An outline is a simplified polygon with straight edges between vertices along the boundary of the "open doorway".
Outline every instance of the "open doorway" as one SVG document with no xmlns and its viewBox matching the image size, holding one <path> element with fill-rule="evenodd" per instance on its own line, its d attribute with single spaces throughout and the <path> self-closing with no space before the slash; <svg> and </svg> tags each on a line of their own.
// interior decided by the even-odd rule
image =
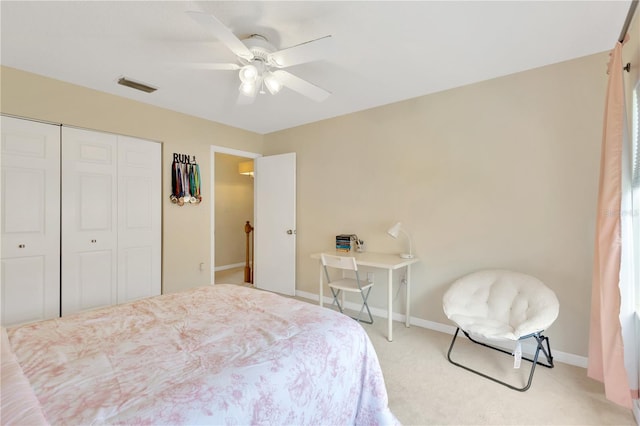
<svg viewBox="0 0 640 426">
<path fill-rule="evenodd" d="M 241 169 L 248 162 L 260 156 L 259 154 L 235 150 L 223 147 L 211 146 L 211 198 L 213 202 L 211 213 L 211 278 L 213 283 L 222 283 L 241 284 L 245 283 L 246 243 L 245 225 L 247 221 L 254 224 L 254 182 L 252 176 L 239 173 Z"/>
</svg>

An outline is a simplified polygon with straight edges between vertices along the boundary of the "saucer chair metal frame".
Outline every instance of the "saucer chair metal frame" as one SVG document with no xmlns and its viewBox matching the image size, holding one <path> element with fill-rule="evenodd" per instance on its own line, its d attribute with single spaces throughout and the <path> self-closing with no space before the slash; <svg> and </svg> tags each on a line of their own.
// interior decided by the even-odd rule
<svg viewBox="0 0 640 426">
<path fill-rule="evenodd" d="M 529 389 L 532 383 L 533 377 L 535 370 L 537 364 L 549 368 L 554 368 L 553 358 L 550 347 L 548 337 L 543 335 L 542 332 L 537 332 L 530 335 L 521 337 L 518 341 L 522 341 L 529 338 L 534 338 L 537 343 L 537 347 L 533 359 L 528 358 L 524 356 L 521 358 L 532 363 L 532 364 L 527 384 L 523 387 L 517 387 L 464 365 L 457 362 L 451 359 L 451 353 L 459 331 L 462 331 L 469 340 L 474 343 L 512 356 L 512 353 L 499 347 L 487 344 L 474 339 L 465 330 L 461 330 L 458 326 L 454 335 L 447 354 L 448 361 L 457 366 L 512 389 L 518 391 L 523 392 Z M 541 350 L 547 358 L 547 364 L 537 361 Z M 546 348 L 543 346 L 546 341 Z"/>
</svg>

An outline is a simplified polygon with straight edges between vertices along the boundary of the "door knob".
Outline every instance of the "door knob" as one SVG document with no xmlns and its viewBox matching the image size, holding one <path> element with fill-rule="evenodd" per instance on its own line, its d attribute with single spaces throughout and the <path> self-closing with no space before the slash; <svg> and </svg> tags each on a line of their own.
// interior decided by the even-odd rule
<svg viewBox="0 0 640 426">
<path fill-rule="evenodd" d="M 19 243 L 18 248 L 24 248 L 27 246 L 24 244 L 20 244 Z"/>
<path fill-rule="evenodd" d="M 96 239 L 92 239 L 91 242 L 91 243 L 95 243 L 98 241 Z"/>
<path fill-rule="evenodd" d="M 294 230 L 289 229 L 288 231 L 287 229 L 287 234 L 289 235 L 296 234 L 296 231 Z"/>
</svg>

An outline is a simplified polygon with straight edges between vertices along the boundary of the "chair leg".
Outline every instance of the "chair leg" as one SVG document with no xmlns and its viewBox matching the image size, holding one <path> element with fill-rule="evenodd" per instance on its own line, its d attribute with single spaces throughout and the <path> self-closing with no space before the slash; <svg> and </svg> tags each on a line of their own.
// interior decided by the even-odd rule
<svg viewBox="0 0 640 426">
<path fill-rule="evenodd" d="M 373 324 L 373 318 L 369 308 L 367 300 L 368 300 L 369 294 L 371 290 L 371 286 L 367 289 L 366 296 L 363 291 L 361 294 L 363 300 L 363 304 L 361 308 L 358 316 L 357 319 L 359 322 L 363 322 L 369 324 Z M 369 321 L 361 320 L 360 321 L 360 317 L 362 313 L 365 308 L 366 308 L 369 317 Z"/>
<path fill-rule="evenodd" d="M 361 295 L 363 299 L 363 304 L 357 317 L 350 317 L 357 321 L 369 324 L 373 324 L 373 318 L 367 303 L 367 301 L 371 288 L 371 286 L 366 293 L 366 296 L 362 291 Z M 339 311 L 344 314 L 343 306 L 344 302 L 340 304 L 339 297 L 345 294 L 340 290 L 334 290 L 334 288 L 330 288 L 333 296 L 333 301 L 331 307 L 337 305 Z M 369 320 L 361 320 L 360 318 L 365 308 L 366 308 L 369 318 Z"/>
<path fill-rule="evenodd" d="M 536 365 L 541 365 L 550 368 L 554 368 L 553 359 L 551 352 L 548 337 L 544 336 L 540 333 L 535 333 L 529 336 L 525 336 L 519 340 L 523 340 L 532 336 L 536 341 L 537 345 L 533 360 L 525 357 L 522 358 L 532 363 L 532 365 L 527 384 L 523 387 L 519 388 L 461 364 L 456 362 L 451 359 L 451 353 L 460 328 L 457 328 L 448 351 L 447 356 L 448 360 L 453 364 L 457 366 L 512 389 L 518 391 L 523 392 L 529 389 L 531 385 Z M 511 353 L 503 349 L 474 340 L 466 331 L 462 330 L 465 335 L 474 343 L 501 352 L 511 355 Z M 538 357 L 541 350 L 547 358 L 548 365 L 538 361 Z M 547 348 L 542 344 L 546 341 Z"/>
<path fill-rule="evenodd" d="M 333 297 L 333 301 L 331 307 L 335 306 L 336 304 L 340 313 L 344 313 L 343 310 L 342 306 L 339 301 L 338 298 L 340 296 L 341 290 L 335 290 L 334 288 L 330 287 Z"/>
</svg>

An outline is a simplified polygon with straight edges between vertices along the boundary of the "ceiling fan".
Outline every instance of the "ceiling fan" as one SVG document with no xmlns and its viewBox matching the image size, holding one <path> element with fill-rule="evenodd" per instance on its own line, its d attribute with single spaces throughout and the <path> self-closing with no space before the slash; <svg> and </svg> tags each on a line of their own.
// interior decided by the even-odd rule
<svg viewBox="0 0 640 426">
<path fill-rule="evenodd" d="M 214 70 L 237 70 L 241 81 L 239 103 L 252 103 L 258 93 L 266 93 L 264 87 L 272 94 L 278 93 L 283 86 L 318 102 L 324 101 L 331 93 L 313 84 L 282 69 L 291 66 L 317 60 L 325 56 L 330 51 L 332 40 L 330 35 L 278 51 L 264 36 L 253 34 L 248 39 L 241 40 L 228 28 L 213 15 L 194 11 L 187 11 L 188 15 L 211 32 L 237 56 L 238 63 L 217 63 L 203 64 L 203 68 Z"/>
</svg>

